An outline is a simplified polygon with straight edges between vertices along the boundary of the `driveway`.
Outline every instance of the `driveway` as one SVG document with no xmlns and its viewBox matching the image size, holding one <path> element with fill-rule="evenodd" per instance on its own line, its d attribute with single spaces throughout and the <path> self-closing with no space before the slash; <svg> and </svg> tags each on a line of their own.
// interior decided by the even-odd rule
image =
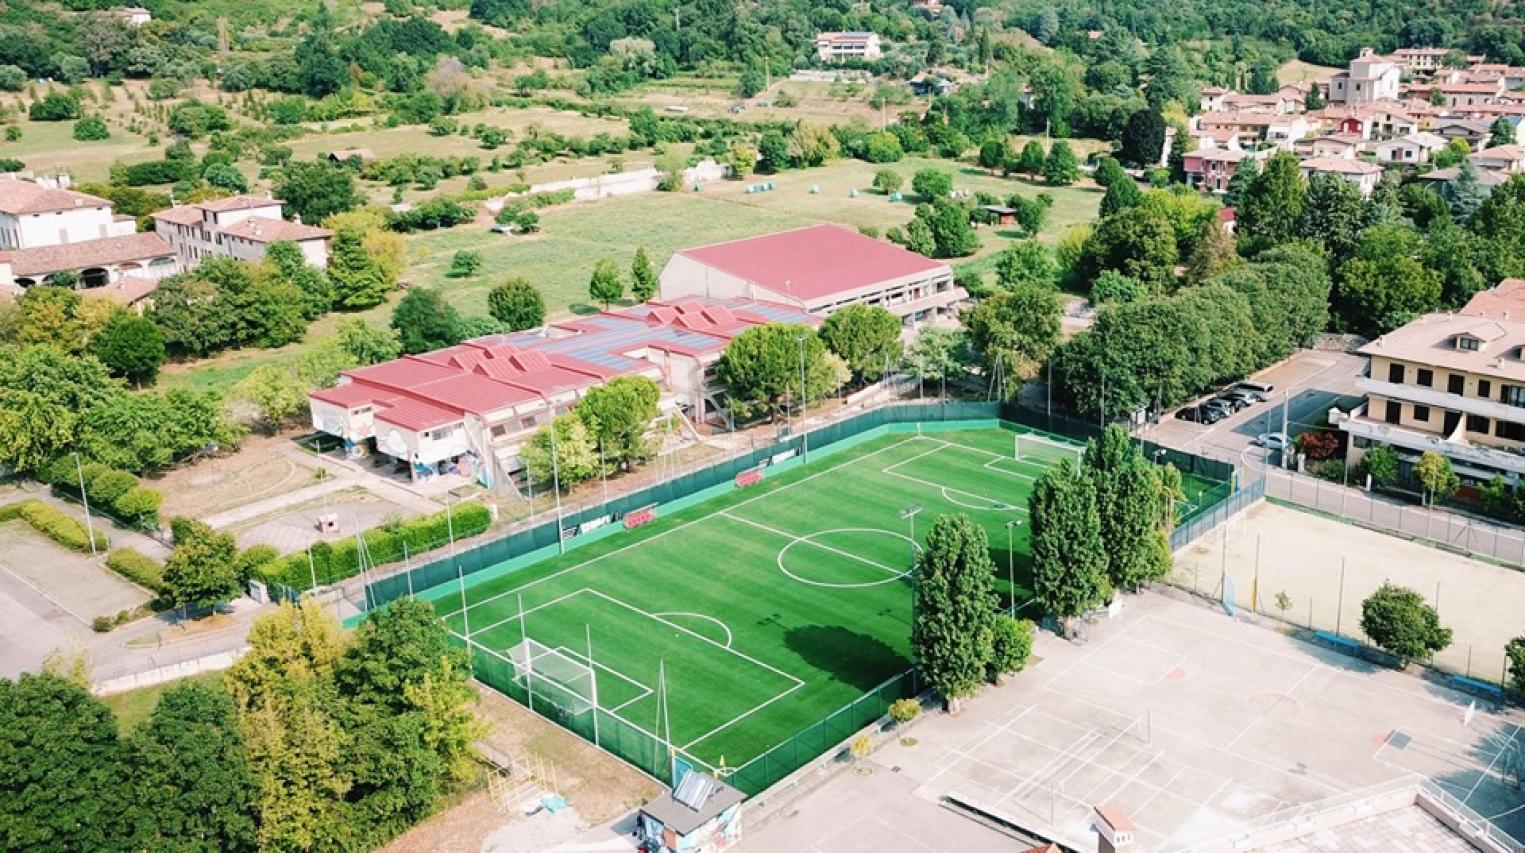
<svg viewBox="0 0 1525 853">
<path fill-rule="evenodd" d="M 1251 377 L 1275 388 L 1270 402 L 1257 404 L 1215 424 L 1204 425 L 1176 419 L 1174 410 L 1166 413 L 1159 424 L 1145 429 L 1140 435 L 1163 445 L 1255 468 L 1262 467 L 1266 452 L 1251 443 L 1258 434 L 1284 430 L 1292 436 L 1321 425 L 1332 406 L 1347 410 L 1365 398 L 1354 385 L 1365 369 L 1366 359 L 1359 355 L 1337 352 L 1300 350 L 1288 359 Z"/>
<path fill-rule="evenodd" d="M 0 678 L 15 678 L 24 671 L 37 672 L 47 654 L 54 649 L 82 648 L 92 639 L 92 632 L 85 624 L 8 572 L 0 571 Z"/>
</svg>

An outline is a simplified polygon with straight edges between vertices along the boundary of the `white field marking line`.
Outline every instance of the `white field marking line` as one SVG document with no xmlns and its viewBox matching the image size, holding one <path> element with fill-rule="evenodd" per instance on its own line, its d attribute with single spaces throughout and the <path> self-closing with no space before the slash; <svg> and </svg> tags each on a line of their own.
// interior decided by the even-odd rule
<svg viewBox="0 0 1525 853">
<path fill-rule="evenodd" d="M 1019 460 L 1009 460 L 1005 457 L 996 457 L 980 466 L 984 469 L 993 471 L 1010 476 L 1032 481 L 1036 481 L 1038 477 L 1021 472 L 1005 469 L 998 466 L 1004 461 L 1012 461 L 1020 464 Z M 950 446 L 961 447 L 965 446 L 954 444 Z M 964 448 L 972 450 L 974 448 Z"/>
<path fill-rule="evenodd" d="M 971 754 L 963 754 L 963 758 L 972 763 L 986 767 L 1003 775 L 1016 778 L 1020 783 L 1004 792 L 993 791 L 1000 796 L 997 804 L 1010 800 L 1020 804 L 1022 800 L 1041 790 L 1074 801 L 1075 795 L 1045 781 L 1041 776 L 1048 765 L 1031 774 L 1000 766 Z M 1158 795 L 1162 794 L 1192 805 L 1197 803 L 1183 795 L 1151 783 L 1137 780 L 1138 784 Z M 1123 772 L 1081 759 L 1086 763 L 1112 776 L 1124 776 Z M 990 788 L 971 777 L 961 777 L 960 783 L 968 782 Z M 1024 739 L 1048 747 L 1040 741 L 1019 734 Z"/>
<path fill-rule="evenodd" d="M 1133 814 L 1141 814 L 1146 813 L 1147 806 L 1157 798 L 1160 794 L 1171 790 L 1175 782 L 1189 768 L 1182 766 L 1176 770 L 1166 782 L 1140 804 L 1131 810 Z M 1146 785 L 1149 783 L 1140 783 Z"/>
<path fill-rule="evenodd" d="M 1078 773 L 1088 768 L 1096 768 L 1109 775 L 1122 775 L 1119 771 L 1097 762 L 1122 736 L 1125 732 L 1119 731 L 1106 741 L 1102 741 L 1099 736 L 1089 744 L 1077 749 L 1071 754 L 1070 759 L 1058 770 L 1068 770 L 1062 775 L 1052 779 L 1047 787 L 1062 791 L 1066 782 L 1071 779 Z"/>
<path fill-rule="evenodd" d="M 1024 798 L 1040 787 L 1054 791 L 1061 791 L 1062 779 L 1054 780 L 1055 775 L 1073 763 L 1086 750 L 1096 743 L 1102 736 L 1101 730 L 1097 729 L 1061 748 L 1047 747 L 1055 750 L 1056 754 L 1028 776 L 1013 770 L 1004 771 L 1009 775 L 1025 780 L 1025 785 L 1018 785 L 1009 790 L 1002 800 L 1012 797 Z M 995 768 L 995 764 L 970 755 L 969 760 Z M 1018 732 L 1010 732 L 1018 737 L 1033 740 Z"/>
<path fill-rule="evenodd" d="M 1297 773 L 1224 748 L 1184 732 L 1173 729 L 1160 720 L 1151 718 L 1151 726 L 1180 739 L 1212 751 L 1226 754 L 1238 760 L 1269 770 L 1312 783 L 1335 793 L 1342 793 L 1349 788 L 1323 780 L 1310 773 Z M 1049 691 L 1066 700 L 1075 701 L 1123 718 L 1131 720 L 1137 719 L 1116 710 L 1072 694 L 1063 692 L 1046 686 Z"/>
<path fill-rule="evenodd" d="M 1291 687 L 1281 693 L 1276 700 L 1260 713 L 1253 718 L 1235 737 L 1228 742 L 1225 748 L 1230 749 L 1260 723 L 1273 711 L 1281 706 L 1284 698 L 1293 698 L 1292 694 L 1311 676 L 1319 671 L 1318 665 L 1310 665 L 1309 670 L 1302 675 Z"/>
<path fill-rule="evenodd" d="M 1093 648 L 1089 648 L 1073 663 L 1050 678 L 1043 686 L 1052 690 L 1052 685 L 1060 679 L 1066 676 L 1074 669 L 1126 634 L 1149 617 L 1147 613 L 1143 618 L 1137 621 L 1131 621 L 1120 630 Z"/>
<path fill-rule="evenodd" d="M 1138 752 L 1148 759 L 1145 763 L 1130 775 L 1122 778 L 1120 782 L 1104 797 L 1095 796 L 1096 792 L 1112 780 L 1107 778 L 1093 786 L 1084 793 L 1082 800 L 1096 803 L 1115 802 L 1122 793 L 1131 785 L 1138 785 L 1146 787 L 1150 784 L 1144 782 L 1139 778 L 1162 758 L 1162 754 L 1152 754 Z M 1119 771 L 1113 775 L 1122 776 L 1122 771 L 1126 769 L 1126 762 Z M 1142 809 L 1132 809 L 1133 814 L 1142 814 Z M 1151 799 L 1159 794 L 1157 789 Z"/>
<path fill-rule="evenodd" d="M 672 612 L 653 613 L 652 616 L 662 618 L 677 616 L 690 617 L 709 621 L 717 625 L 725 632 L 726 638 L 724 645 L 728 650 L 731 646 L 733 641 L 733 635 L 726 623 L 715 617 L 699 613 L 684 611 L 670 611 Z"/>
<path fill-rule="evenodd" d="M 484 605 L 503 597 L 514 594 L 535 585 L 585 567 L 599 561 L 711 519 L 717 513 L 709 513 L 701 517 L 662 531 L 649 537 L 596 556 L 582 562 L 473 603 L 469 603 L 465 610 Z M 776 495 L 784 491 L 854 463 L 862 461 L 917 440 L 918 436 L 911 436 L 904 440 L 860 456 L 844 460 L 800 479 L 742 501 L 725 509 L 735 509 Z M 447 616 L 461 611 L 454 611 Z"/>
<path fill-rule="evenodd" d="M 1355 674 L 1341 669 L 1314 658 L 1314 665 L 1319 666 L 1339 676 L 1365 684 L 1380 686 L 1408 697 L 1455 709 L 1463 708 L 1459 704 L 1442 699 L 1410 691 L 1398 686 L 1386 683 L 1380 679 L 1366 680 Z M 1263 647 L 1204 628 L 1154 614 L 1146 614 L 1146 618 L 1189 629 L 1220 640 L 1292 660 L 1306 661 L 1307 657 L 1292 653 Z M 1476 716 L 1496 722 L 1502 722 L 1503 718 L 1479 707 Z"/>
<path fill-rule="evenodd" d="M 771 526 L 735 515 L 726 510 L 721 510 L 718 515 L 743 523 L 786 538 L 852 559 L 893 575 L 897 577 L 906 574 L 906 570 L 897 570 L 867 558 L 810 539 L 805 536 L 796 535 Z M 826 530 L 818 533 L 827 533 L 835 531 Z"/>
<path fill-rule="evenodd" d="M 1494 768 L 1507 751 L 1508 743 L 1497 751 L 1487 766 L 1482 771 L 1477 780 L 1469 790 L 1466 796 L 1461 799 L 1464 805 L 1485 779 L 1494 777 Z M 1510 737 L 1510 743 L 1514 741 L 1514 737 Z"/>
<path fill-rule="evenodd" d="M 986 495 L 940 484 L 894 470 L 898 467 L 950 448 L 958 448 L 986 454 L 990 453 L 951 442 L 934 439 L 929 439 L 937 442 L 938 446 L 910 458 L 884 467 L 880 472 L 936 489 L 950 502 L 967 509 L 991 511 L 1006 511 L 1015 510 L 1026 514 L 1027 510 Z M 953 499 L 952 494 L 957 494 L 994 504 L 994 506 L 971 506 Z"/>
<path fill-rule="evenodd" d="M 1080 662 L 1087 666 L 1099 670 L 1115 677 L 1124 679 L 1143 686 L 1153 686 L 1168 678 L 1171 670 L 1185 662 L 1185 657 L 1178 657 L 1174 665 L 1163 674 L 1153 679 L 1148 679 L 1128 674 L 1094 662 L 1085 660 Z"/>
<path fill-rule="evenodd" d="M 531 614 L 543 609 L 556 605 L 565 600 L 587 592 L 589 588 L 585 587 L 567 593 L 527 609 L 523 611 L 523 616 L 527 617 Z M 492 623 L 485 627 L 472 631 L 471 636 L 475 637 L 494 630 L 504 625 L 520 621 L 520 614 L 516 611 L 513 615 Z"/>
<path fill-rule="evenodd" d="M 863 814 L 849 824 L 831 833 L 812 845 L 809 849 L 821 853 L 831 853 L 838 848 L 830 844 L 830 839 L 847 834 L 851 837 L 857 837 L 864 831 L 859 828 L 861 824 L 872 821 L 879 823 L 922 849 L 935 852 L 935 848 L 930 847 L 884 821 L 876 815 L 870 814 Z"/>
<path fill-rule="evenodd" d="M 648 695 L 655 691 L 651 687 L 630 676 L 618 670 L 596 661 L 589 664 L 585 655 L 564 646 L 558 646 L 553 650 L 566 657 L 582 661 L 581 665 L 593 669 L 600 669 L 629 684 L 633 685 L 644 692 L 642 696 Z"/>
<path fill-rule="evenodd" d="M 1086 762 L 1089 766 L 1102 770 L 1105 775 L 1102 780 L 1085 791 L 1082 799 L 1093 802 L 1107 802 L 1112 798 L 1093 799 L 1092 794 L 1115 777 L 1123 778 L 1124 785 L 1161 757 L 1162 753 L 1148 753 L 1130 744 L 1124 743 L 1120 745 L 1132 752 L 1115 767 L 1110 764 L 1103 764 L 1099 761 L 1124 733 L 1119 732 L 1117 736 Z M 1131 776 L 1127 775 L 1129 765 L 1137 758 L 1143 756 L 1146 760 L 1144 765 Z M 1085 766 L 1077 766 L 1062 780 L 1061 784 L 1066 784 L 1078 773 L 1085 769 Z"/>
<path fill-rule="evenodd" d="M 1525 810 L 1525 803 L 1522 804 L 1498 813 L 1487 818 L 1490 822 L 1494 822 L 1501 818 L 1522 810 Z"/>
<path fill-rule="evenodd" d="M 945 765 L 930 776 L 925 783 L 929 786 L 939 777 L 949 772 L 961 761 L 967 752 L 980 747 L 1037 708 L 1036 704 L 1025 707 L 1018 713 L 999 726 L 989 723 L 984 723 L 980 725 L 994 729 L 986 735 L 983 729 L 968 737 L 960 744 L 952 746 L 944 752 L 945 758 L 938 761 Z"/>
</svg>

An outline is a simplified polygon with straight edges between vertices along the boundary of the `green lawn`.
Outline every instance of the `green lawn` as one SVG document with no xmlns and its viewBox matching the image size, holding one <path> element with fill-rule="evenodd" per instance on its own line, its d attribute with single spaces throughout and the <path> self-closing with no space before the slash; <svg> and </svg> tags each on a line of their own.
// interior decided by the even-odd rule
<svg viewBox="0 0 1525 853">
<path fill-rule="evenodd" d="M 1015 457 L 1012 432 L 1002 429 L 887 434 L 742 489 L 514 573 L 483 579 L 465 589 L 466 610 L 455 587 L 437 588 L 431 596 L 455 633 L 471 636 L 478 677 L 523 701 L 528 686 L 541 711 L 589 737 L 597 716 L 605 747 L 638 763 L 666 753 L 661 741 L 702 765 L 739 767 L 908 668 L 913 549 L 939 514 L 965 513 L 987 530 L 1002 607 L 1029 599 L 1027 528 L 1014 528 L 1008 565 L 1006 521 L 1025 522 L 1028 493 L 1048 464 L 1078 454 L 1075 447 L 1024 441 Z M 913 533 L 900 510 L 919 504 Z"/>
<path fill-rule="evenodd" d="M 130 733 L 146 720 L 155 708 L 161 695 L 170 688 L 188 682 L 200 682 L 220 685 L 222 674 L 218 672 L 209 672 L 186 678 L 106 696 L 101 699 L 113 712 L 117 719 L 120 731 L 125 735 Z"/>
<path fill-rule="evenodd" d="M 587 283 L 597 259 L 611 257 L 625 269 L 637 247 L 643 247 L 659 270 L 676 250 L 824 222 L 881 230 L 904 225 L 914 214 L 915 198 L 897 203 L 867 189 L 876 169 L 891 168 L 904 175 L 908 187 L 912 175 L 921 168 L 940 168 L 955 173 L 955 188 L 990 192 L 1000 195 L 1050 193 L 1056 200 L 1040 239 L 1051 243 L 1073 224 L 1094 220 L 1101 195 L 1093 186 L 1049 187 L 1002 177 L 947 161 L 908 159 L 887 168 L 859 161 L 841 161 L 825 167 L 739 181 L 706 183 L 699 192 L 649 193 L 562 206 L 542 211 L 542 232 L 532 237 L 505 237 L 476 224 L 411 236 L 409 280 L 416 284 L 441 287 L 452 304 L 465 313 L 484 313 L 488 289 L 510 275 L 523 275 L 540 288 L 552 316 L 596 310 L 587 299 Z M 480 251 L 485 261 L 484 273 L 472 279 L 451 279 L 445 275 L 454 252 L 462 250 Z M 978 229 L 983 245 L 976 258 L 992 257 L 1019 236 L 1011 229 Z M 770 192 L 747 194 L 747 184 L 770 180 L 779 188 Z"/>
</svg>

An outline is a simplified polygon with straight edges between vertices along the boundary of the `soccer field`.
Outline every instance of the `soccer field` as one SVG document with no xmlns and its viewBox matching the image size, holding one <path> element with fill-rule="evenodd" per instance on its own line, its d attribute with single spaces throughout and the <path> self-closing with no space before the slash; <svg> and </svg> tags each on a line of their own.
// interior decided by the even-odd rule
<svg viewBox="0 0 1525 853">
<path fill-rule="evenodd" d="M 1064 457 L 1078 458 L 1079 447 L 1029 439 L 1001 429 L 886 434 L 711 500 L 518 571 L 478 582 L 434 599 L 454 633 L 470 637 L 478 676 L 639 764 L 660 766 L 669 750 L 700 766 L 737 768 L 910 668 L 911 571 L 918 541 L 939 513 L 965 513 L 987 530 L 1003 607 L 1028 600 L 1027 496 L 1046 466 Z M 1190 481 L 1189 495 L 1211 484 Z M 909 520 L 901 511 L 921 506 Z"/>
</svg>

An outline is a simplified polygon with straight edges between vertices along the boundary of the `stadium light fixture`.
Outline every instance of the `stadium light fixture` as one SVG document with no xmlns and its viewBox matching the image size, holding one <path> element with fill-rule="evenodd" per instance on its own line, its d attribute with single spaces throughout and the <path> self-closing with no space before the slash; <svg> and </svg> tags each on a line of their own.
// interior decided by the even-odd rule
<svg viewBox="0 0 1525 853">
<path fill-rule="evenodd" d="M 1014 563 L 1013 533 L 1014 529 L 1022 524 L 1022 519 L 1014 517 L 1005 522 L 1008 543 L 1008 579 L 1009 587 L 1008 592 L 1009 596 L 1011 616 L 1015 618 L 1016 611 L 1015 602 Z"/>
</svg>

